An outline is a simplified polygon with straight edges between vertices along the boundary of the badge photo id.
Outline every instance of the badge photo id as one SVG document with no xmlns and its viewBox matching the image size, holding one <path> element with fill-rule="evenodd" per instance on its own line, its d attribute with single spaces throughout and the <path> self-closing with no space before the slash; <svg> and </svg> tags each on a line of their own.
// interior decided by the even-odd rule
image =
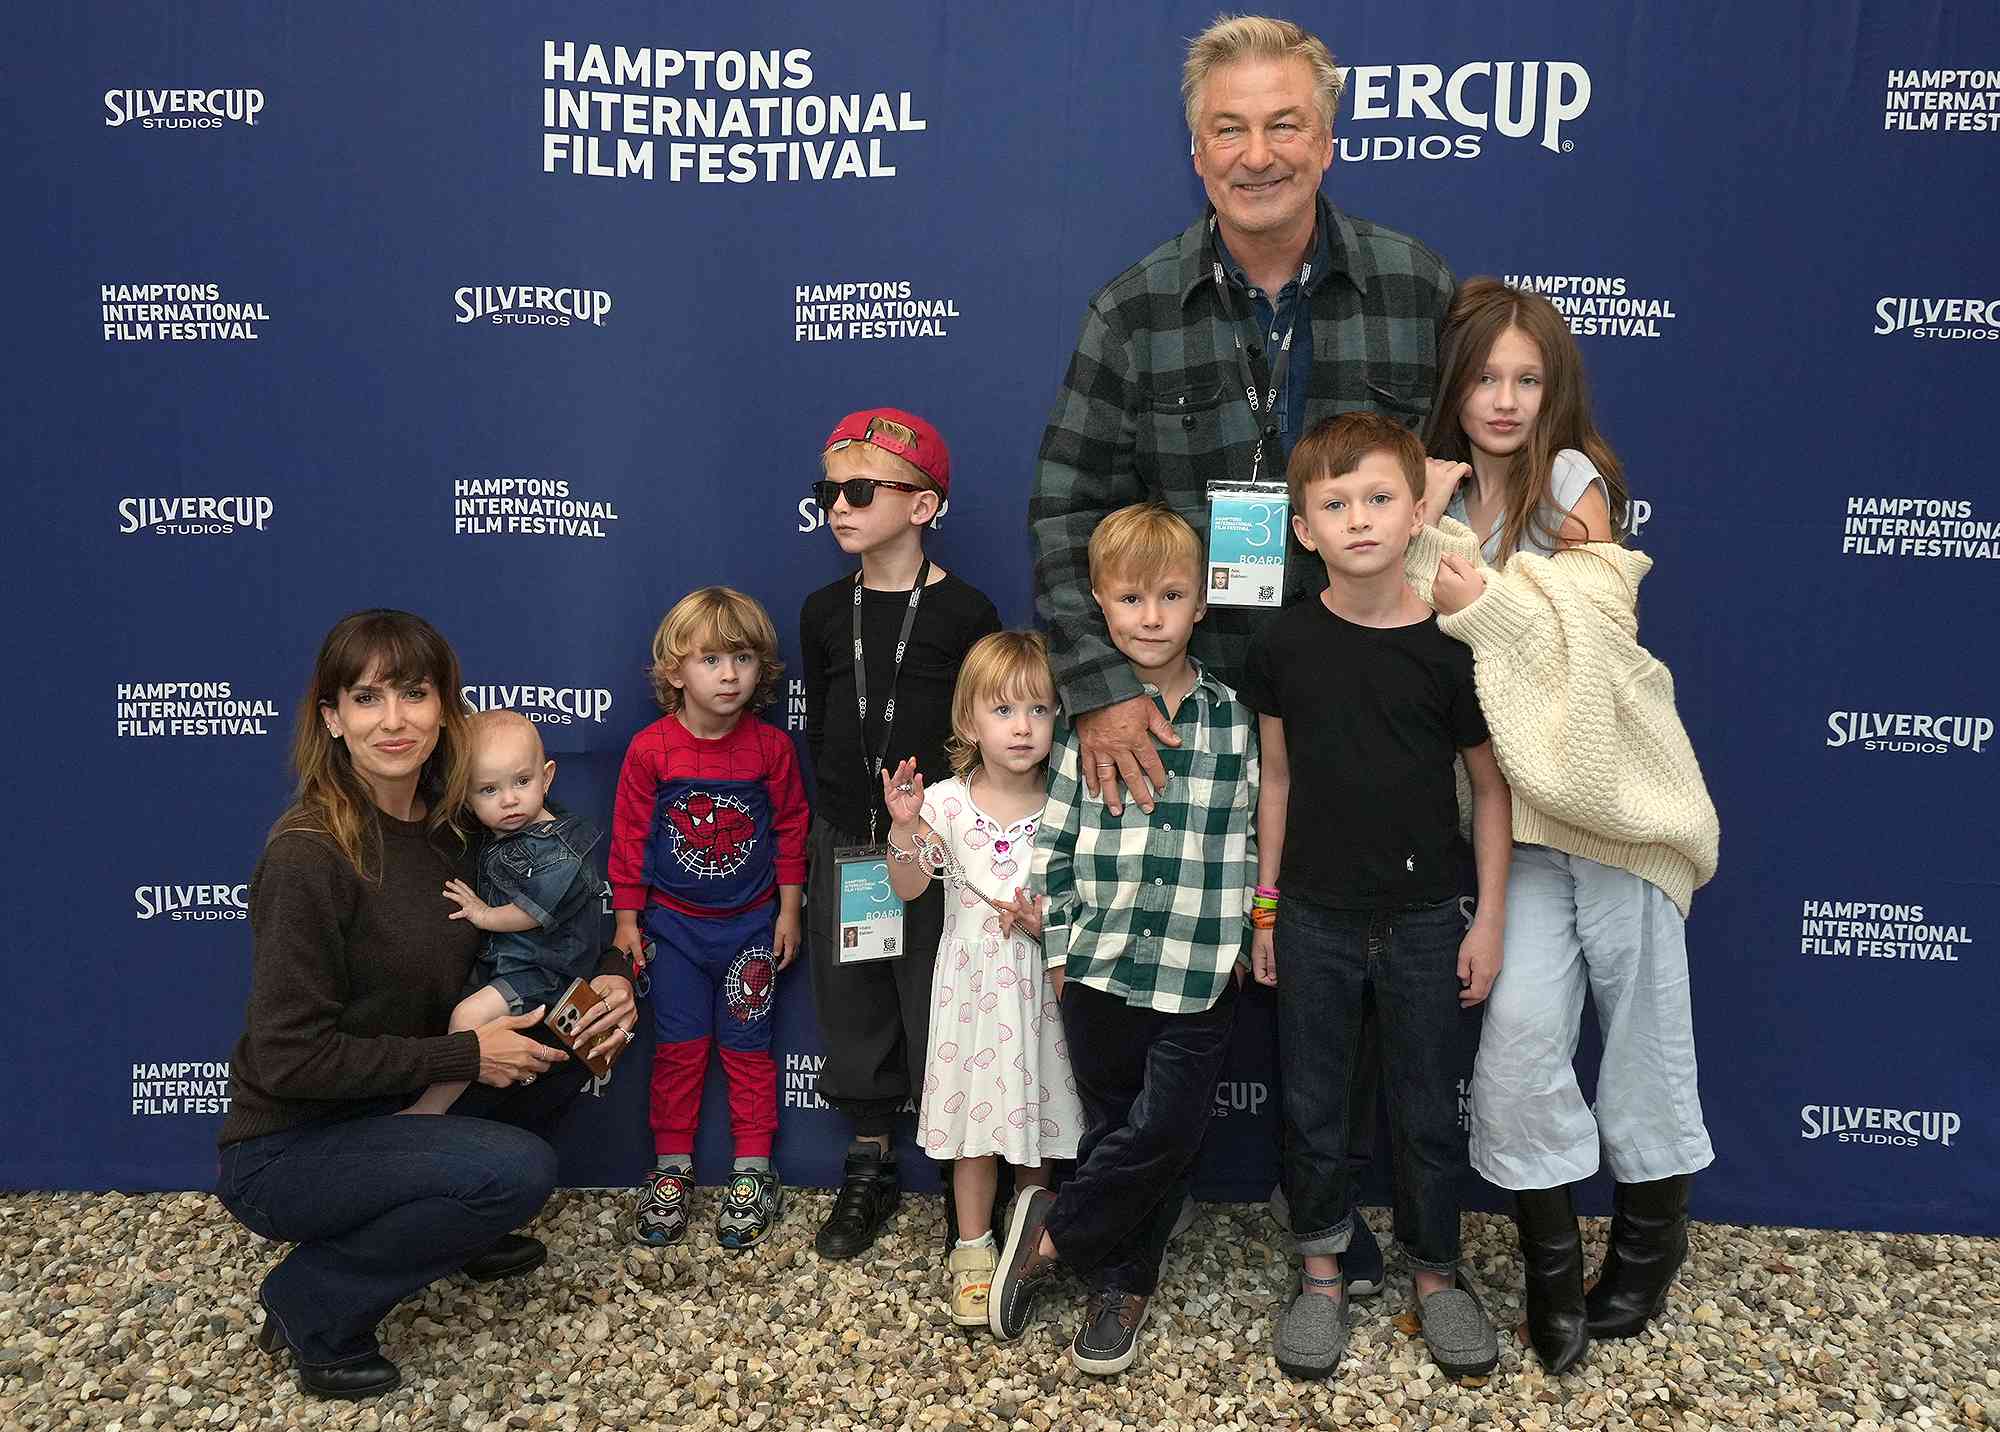
<svg viewBox="0 0 2000 1432">
<path fill-rule="evenodd" d="M 886 847 L 879 846 L 843 848 L 835 852 L 838 901 L 837 965 L 847 965 L 897 958 L 903 955 L 904 904 L 889 884 Z"/>
<path fill-rule="evenodd" d="M 1214 488 L 1209 495 L 1209 512 L 1206 602 L 1211 606 L 1276 608 L 1282 605 L 1289 512 L 1288 489 L 1282 484 L 1262 484 Z"/>
</svg>

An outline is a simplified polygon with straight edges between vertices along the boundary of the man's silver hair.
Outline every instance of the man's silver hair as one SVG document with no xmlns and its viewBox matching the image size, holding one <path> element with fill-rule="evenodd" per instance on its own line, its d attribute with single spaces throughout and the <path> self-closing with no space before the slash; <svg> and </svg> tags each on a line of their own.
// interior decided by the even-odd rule
<svg viewBox="0 0 2000 1432">
<path fill-rule="evenodd" d="M 1284 59 L 1297 58 L 1305 60 L 1314 78 L 1314 98 L 1324 130 L 1330 133 L 1344 83 L 1326 44 L 1293 22 L 1261 16 L 1220 16 L 1205 30 L 1190 41 L 1181 87 L 1190 136 L 1195 139 L 1203 88 L 1213 68 L 1247 58 Z"/>
</svg>

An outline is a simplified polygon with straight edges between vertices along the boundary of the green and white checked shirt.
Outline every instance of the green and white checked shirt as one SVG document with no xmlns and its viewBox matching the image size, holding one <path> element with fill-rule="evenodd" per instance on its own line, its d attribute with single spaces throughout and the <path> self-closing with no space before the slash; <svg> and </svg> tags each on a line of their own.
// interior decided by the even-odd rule
<svg viewBox="0 0 2000 1432">
<path fill-rule="evenodd" d="M 1259 772 L 1256 718 L 1231 689 L 1194 663 L 1198 679 L 1172 721 L 1183 745 L 1158 748 L 1168 774 L 1167 787 L 1150 815 L 1129 799 L 1119 817 L 1083 788 L 1076 731 L 1065 723 L 1052 754 L 1049 794 L 1031 866 L 1030 889 L 1046 897 L 1044 945 L 1048 966 L 1064 965 L 1065 975 L 1135 1006 L 1171 1013 L 1196 1013 L 1214 1005 L 1248 947 L 1247 910 L 1258 872 L 1254 828 Z M 1148 682 L 1142 689 L 1165 712 L 1158 688 Z"/>
</svg>

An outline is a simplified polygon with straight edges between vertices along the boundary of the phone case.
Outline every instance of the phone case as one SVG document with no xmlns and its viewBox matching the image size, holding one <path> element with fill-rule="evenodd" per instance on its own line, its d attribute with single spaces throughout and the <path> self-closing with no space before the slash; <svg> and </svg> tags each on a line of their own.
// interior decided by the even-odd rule
<svg viewBox="0 0 2000 1432">
<path fill-rule="evenodd" d="M 572 1035 L 591 1009 L 603 1002 L 601 997 L 587 981 L 577 978 L 564 992 L 544 1021 L 566 1048 L 583 1061 L 597 1078 L 605 1078 L 630 1041 L 621 1041 L 608 1051 L 586 1055 L 577 1049 Z"/>
</svg>

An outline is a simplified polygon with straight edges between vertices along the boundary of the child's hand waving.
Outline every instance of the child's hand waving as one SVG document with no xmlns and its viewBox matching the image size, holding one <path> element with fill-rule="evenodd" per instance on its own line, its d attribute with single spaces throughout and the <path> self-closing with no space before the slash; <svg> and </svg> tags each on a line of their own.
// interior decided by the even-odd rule
<svg viewBox="0 0 2000 1432">
<path fill-rule="evenodd" d="M 884 801 L 893 823 L 906 829 L 915 826 L 921 819 L 925 784 L 913 757 L 906 757 L 891 771 L 885 767 L 882 772 Z"/>
<path fill-rule="evenodd" d="M 1448 616 L 1466 608 L 1484 592 L 1485 576 L 1472 564 L 1453 554 L 1445 554 L 1440 559 L 1440 565 L 1433 581 L 1432 605 L 1439 614 Z"/>
</svg>

